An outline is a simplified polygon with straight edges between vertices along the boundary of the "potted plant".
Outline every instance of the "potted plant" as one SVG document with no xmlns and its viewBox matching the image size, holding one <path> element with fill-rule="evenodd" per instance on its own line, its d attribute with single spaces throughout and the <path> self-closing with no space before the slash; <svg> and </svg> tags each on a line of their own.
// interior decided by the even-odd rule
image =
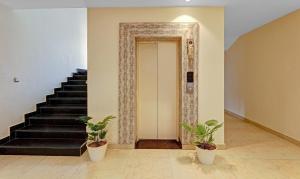
<svg viewBox="0 0 300 179">
<path fill-rule="evenodd" d="M 185 130 L 191 133 L 194 137 L 194 142 L 196 146 L 196 150 L 198 158 L 201 163 L 209 165 L 213 163 L 215 158 L 215 154 L 216 146 L 213 142 L 214 142 L 214 135 L 217 130 L 223 126 L 223 123 L 220 123 L 216 120 L 209 120 L 204 123 L 197 124 L 196 126 L 192 126 L 186 123 L 181 124 Z"/>
<path fill-rule="evenodd" d="M 104 158 L 107 148 L 108 141 L 105 139 L 107 132 L 106 128 L 110 120 L 116 118 L 113 116 L 108 116 L 106 117 L 101 121 L 94 123 L 89 121 L 93 118 L 92 117 L 84 116 L 82 117 L 80 117 L 79 120 L 86 124 L 88 128 L 88 140 L 87 147 L 89 155 L 91 160 L 94 161 L 102 160 Z"/>
</svg>

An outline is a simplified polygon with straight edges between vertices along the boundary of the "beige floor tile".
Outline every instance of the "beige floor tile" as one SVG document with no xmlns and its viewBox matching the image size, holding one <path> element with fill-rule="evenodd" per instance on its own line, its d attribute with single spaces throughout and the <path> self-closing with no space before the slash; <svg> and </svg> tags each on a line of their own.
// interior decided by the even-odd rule
<svg viewBox="0 0 300 179">
<path fill-rule="evenodd" d="M 89 161 L 87 152 L 81 157 L 62 157 L 28 156 L 0 156 L 0 179 L 57 179 L 156 179 L 199 179 L 203 178 L 208 179 L 300 179 L 300 148 L 282 139 L 277 137 L 241 120 L 225 115 L 225 138 L 227 149 L 217 151 L 216 159 L 213 165 L 207 166 L 200 164 L 196 158 L 195 151 L 189 150 L 120 150 L 116 149 L 108 150 L 106 157 L 103 161 L 95 162 Z"/>
</svg>

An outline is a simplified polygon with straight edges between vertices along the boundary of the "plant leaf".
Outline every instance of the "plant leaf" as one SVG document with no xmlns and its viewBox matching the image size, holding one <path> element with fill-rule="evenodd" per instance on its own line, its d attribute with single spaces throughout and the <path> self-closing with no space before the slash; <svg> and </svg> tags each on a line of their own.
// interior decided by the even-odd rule
<svg viewBox="0 0 300 179">
<path fill-rule="evenodd" d="M 103 119 L 103 120 L 98 122 L 98 124 L 105 124 L 109 122 L 111 120 L 117 117 L 111 115 L 106 117 Z"/>
<path fill-rule="evenodd" d="M 95 139 L 96 138 L 92 136 L 88 136 L 88 140 L 90 140 L 94 141 Z"/>
<path fill-rule="evenodd" d="M 194 131 L 193 127 L 190 125 L 186 123 L 182 123 L 181 126 L 187 131 L 191 133 L 195 132 Z"/>
<path fill-rule="evenodd" d="M 98 135 L 98 133 L 96 132 L 89 132 L 88 135 L 94 137 Z"/>
<path fill-rule="evenodd" d="M 210 133 L 209 138 L 207 142 L 208 144 L 212 144 L 214 141 L 214 139 L 212 133 L 211 135 Z"/>
<path fill-rule="evenodd" d="M 202 124 L 197 124 L 195 131 L 195 134 L 199 136 L 204 136 L 206 132 L 206 127 Z"/>
<path fill-rule="evenodd" d="M 93 118 L 85 116 L 81 117 L 80 118 L 81 121 L 85 122 L 85 123 L 89 129 L 88 136 L 89 140 L 99 141 L 99 139 L 104 139 L 107 133 L 107 130 L 105 130 L 106 126 L 107 126 L 109 121 L 112 119 L 116 118 L 116 117 L 111 115 L 104 118 L 103 121 L 97 122 L 98 123 L 88 122 Z"/>
<path fill-rule="evenodd" d="M 91 117 L 86 116 L 82 116 L 77 119 L 78 120 L 86 124 L 89 123 L 87 122 L 93 118 Z"/>
<path fill-rule="evenodd" d="M 223 123 L 221 123 L 215 126 L 215 127 L 210 130 L 213 132 L 214 132 L 223 126 Z"/>
<path fill-rule="evenodd" d="M 99 137 L 101 138 L 99 139 L 105 139 L 106 133 L 107 135 L 107 130 L 102 130 L 100 133 Z"/>
<path fill-rule="evenodd" d="M 214 126 L 218 125 L 218 121 L 213 119 L 211 120 L 209 120 L 204 123 L 208 126 Z"/>
</svg>

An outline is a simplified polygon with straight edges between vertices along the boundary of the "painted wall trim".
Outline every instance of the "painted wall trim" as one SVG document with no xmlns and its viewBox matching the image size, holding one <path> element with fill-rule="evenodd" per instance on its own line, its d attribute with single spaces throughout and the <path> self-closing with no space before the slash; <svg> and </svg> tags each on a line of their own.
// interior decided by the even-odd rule
<svg viewBox="0 0 300 179">
<path fill-rule="evenodd" d="M 251 124 L 261 129 L 265 130 L 265 131 L 277 136 L 290 142 L 298 146 L 300 146 L 300 141 L 299 141 L 295 139 L 285 135 L 268 127 L 265 126 L 252 120 L 245 117 L 239 115 L 235 113 L 225 109 L 225 113 L 231 116 L 245 121 L 246 122 Z"/>
</svg>

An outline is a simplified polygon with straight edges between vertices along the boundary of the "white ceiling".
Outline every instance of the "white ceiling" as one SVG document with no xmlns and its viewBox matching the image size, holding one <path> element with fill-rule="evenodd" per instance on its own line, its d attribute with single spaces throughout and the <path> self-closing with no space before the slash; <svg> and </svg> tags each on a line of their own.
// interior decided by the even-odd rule
<svg viewBox="0 0 300 179">
<path fill-rule="evenodd" d="M 0 0 L 1 3 L 13 8 L 67 8 L 90 7 L 146 7 L 179 6 L 225 6 L 225 48 L 230 47 L 233 42 L 241 35 L 277 18 L 287 14 L 299 8 L 300 8 L 300 0 L 192 0 L 189 2 L 185 2 L 185 0 Z"/>
</svg>

